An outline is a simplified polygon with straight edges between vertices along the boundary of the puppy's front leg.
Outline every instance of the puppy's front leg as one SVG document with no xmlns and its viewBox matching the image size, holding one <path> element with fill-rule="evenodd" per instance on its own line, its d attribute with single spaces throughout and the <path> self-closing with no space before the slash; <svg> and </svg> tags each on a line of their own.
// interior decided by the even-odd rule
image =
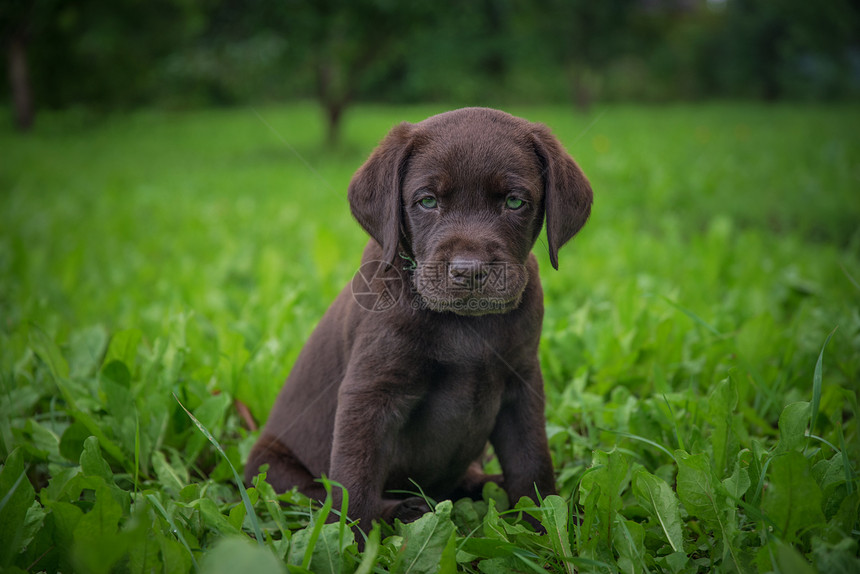
<svg viewBox="0 0 860 574">
<path fill-rule="evenodd" d="M 543 382 L 539 366 L 535 365 L 528 373 L 509 382 L 506 398 L 499 413 L 490 439 L 502 467 L 504 478 L 504 486 L 513 505 L 523 496 L 534 498 L 536 488 L 542 497 L 556 493 L 552 463 L 545 426 Z"/>
<path fill-rule="evenodd" d="M 392 523 L 396 517 L 405 522 L 415 520 L 430 509 L 420 497 L 401 500 L 383 499 L 383 491 L 396 455 L 396 441 L 409 413 L 417 402 L 417 398 L 404 393 L 401 385 L 374 382 L 369 384 L 352 381 L 345 381 L 339 392 L 330 467 L 331 478 L 344 486 L 349 492 L 349 518 L 359 520 L 359 526 L 366 531 L 370 529 L 372 520 L 380 518 Z"/>
</svg>

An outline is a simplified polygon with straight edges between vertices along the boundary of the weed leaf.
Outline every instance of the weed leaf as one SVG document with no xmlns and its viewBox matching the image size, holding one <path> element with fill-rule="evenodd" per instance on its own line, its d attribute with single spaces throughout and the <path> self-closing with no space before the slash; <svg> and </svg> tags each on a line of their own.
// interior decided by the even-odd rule
<svg viewBox="0 0 860 574">
<path fill-rule="evenodd" d="M 659 527 L 663 535 L 675 552 L 683 552 L 683 538 L 681 526 L 681 519 L 679 509 L 679 502 L 671 488 L 666 482 L 643 469 L 639 469 L 634 475 L 633 482 L 633 491 L 640 503 L 649 513 Z"/>
<path fill-rule="evenodd" d="M 128 329 L 116 333 L 112 336 L 103 364 L 106 365 L 115 360 L 120 362 L 127 366 L 129 372 L 134 372 L 137 355 L 137 351 L 142 334 L 139 329 Z"/>
<path fill-rule="evenodd" d="M 710 441 L 713 447 L 713 456 L 716 466 L 717 475 L 724 476 L 728 472 L 730 461 L 734 459 L 739 449 L 737 433 L 733 427 L 734 414 L 738 401 L 738 395 L 735 380 L 729 377 L 718 384 L 709 397 L 708 403 L 710 420 L 713 427 Z"/>
<path fill-rule="evenodd" d="M 443 554 L 455 529 L 451 516 L 453 505 L 449 500 L 438 503 L 433 513 L 428 513 L 414 522 L 407 524 L 400 524 L 398 529 L 403 541 L 391 572 L 402 574 L 417 574 L 434 573 L 439 570 Z"/>
<path fill-rule="evenodd" d="M 798 450 L 803 446 L 805 439 L 805 432 L 809 423 L 810 413 L 810 404 L 807 402 L 795 402 L 785 406 L 779 418 L 778 423 L 780 438 L 774 453 L 782 453 L 794 450 Z"/>
<path fill-rule="evenodd" d="M 31 325 L 29 332 L 29 338 L 31 347 L 35 353 L 49 368 L 54 379 L 66 379 L 69 375 L 69 367 L 59 348 L 54 342 L 42 329 L 35 325 Z"/>
<path fill-rule="evenodd" d="M 0 538 L 3 542 L 0 546 L 0 567 L 8 566 L 21 549 L 20 545 L 23 541 L 23 532 L 21 526 L 35 497 L 35 491 L 26 476 L 21 449 L 17 448 L 6 458 L 4 466 L 0 470 Z"/>
<path fill-rule="evenodd" d="M 796 539 L 799 531 L 825 523 L 821 508 L 822 496 L 819 486 L 814 479 L 808 462 L 802 454 L 793 451 L 773 459 L 769 471 L 769 485 L 765 492 L 761 507 L 775 524 L 782 539 L 790 543 Z"/>
<path fill-rule="evenodd" d="M 567 502 L 559 496 L 551 495 L 543 498 L 541 523 L 547 531 L 554 553 L 564 561 L 566 571 L 572 574 L 575 570 L 573 565 L 569 560 L 573 555 L 571 550 L 568 526 L 568 509 Z"/>
<path fill-rule="evenodd" d="M 586 515 L 589 514 L 589 503 L 593 503 L 596 511 L 594 515 L 599 528 L 596 535 L 610 548 L 613 540 L 612 531 L 615 520 L 615 515 L 622 507 L 621 495 L 629 483 L 629 458 L 622 452 L 615 450 L 608 453 L 596 450 L 593 454 L 593 470 L 584 475 L 580 484 L 580 497 L 586 500 Z M 583 535 L 590 537 L 591 533 L 583 528 Z M 596 499 L 591 498 L 596 493 Z"/>
<path fill-rule="evenodd" d="M 269 549 L 252 543 L 246 537 L 228 536 L 218 542 L 212 550 L 207 553 L 201 564 L 201 574 L 233 574 L 242 573 L 265 574 L 282 574 L 286 572 L 283 563 L 275 557 Z"/>
<path fill-rule="evenodd" d="M 95 490 L 95 503 L 90 511 L 81 517 L 74 529 L 74 557 L 81 570 L 98 574 L 109 572 L 115 563 L 125 554 L 128 543 L 128 537 L 119 532 L 118 524 L 123 514 L 122 506 L 116 501 L 109 486 L 103 485 Z"/>
<path fill-rule="evenodd" d="M 732 566 L 738 571 L 742 571 L 739 557 L 733 545 L 733 537 L 736 526 L 727 520 L 724 496 L 719 496 L 717 490 L 717 482 L 706 454 L 691 455 L 680 450 L 675 452 L 678 463 L 677 493 L 680 499 L 689 514 L 703 520 L 708 527 L 714 531 L 723 548 L 722 557 L 729 555 Z"/>
</svg>

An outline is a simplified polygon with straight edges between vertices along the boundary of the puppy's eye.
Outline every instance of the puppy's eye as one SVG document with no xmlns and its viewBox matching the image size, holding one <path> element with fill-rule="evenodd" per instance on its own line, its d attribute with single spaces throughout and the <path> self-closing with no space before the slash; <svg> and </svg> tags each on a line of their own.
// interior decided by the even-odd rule
<svg viewBox="0 0 860 574">
<path fill-rule="evenodd" d="M 428 196 L 421 199 L 419 202 L 421 206 L 427 209 L 432 209 L 436 208 L 438 204 L 436 198 Z"/>
<path fill-rule="evenodd" d="M 507 208 L 513 210 L 517 210 L 521 208 L 525 205 L 525 202 L 521 199 L 514 197 L 508 197 L 505 204 Z"/>
</svg>

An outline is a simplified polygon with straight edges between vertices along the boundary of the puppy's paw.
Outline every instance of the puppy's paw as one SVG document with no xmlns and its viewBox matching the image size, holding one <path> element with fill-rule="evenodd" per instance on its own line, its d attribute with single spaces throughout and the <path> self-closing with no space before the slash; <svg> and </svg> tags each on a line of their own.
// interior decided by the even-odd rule
<svg viewBox="0 0 860 574">
<path fill-rule="evenodd" d="M 397 519 L 404 523 L 413 522 L 428 512 L 433 511 L 424 499 L 419 497 L 411 497 L 400 501 L 392 501 L 383 516 L 384 519 L 391 524 Z"/>
</svg>

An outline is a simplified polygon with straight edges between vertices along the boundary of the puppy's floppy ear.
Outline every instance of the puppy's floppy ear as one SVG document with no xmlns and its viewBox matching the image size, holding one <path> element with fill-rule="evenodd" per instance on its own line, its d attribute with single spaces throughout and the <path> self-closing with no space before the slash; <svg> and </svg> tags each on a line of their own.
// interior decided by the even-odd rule
<svg viewBox="0 0 860 574">
<path fill-rule="evenodd" d="M 394 127 L 373 152 L 369 158 L 353 176 L 348 189 L 348 197 L 352 214 L 369 235 L 382 246 L 384 259 L 388 263 L 394 264 L 402 231 L 401 187 L 406 166 L 412 147 L 412 124 L 404 122 Z"/>
<path fill-rule="evenodd" d="M 547 235 L 550 259 L 553 267 L 558 270 L 558 250 L 584 226 L 590 214 L 593 197 L 592 189 L 585 175 L 573 159 L 564 149 L 560 143 L 545 126 L 538 124 L 533 134 L 535 149 L 542 163 L 544 180 L 544 199 Z"/>
</svg>

